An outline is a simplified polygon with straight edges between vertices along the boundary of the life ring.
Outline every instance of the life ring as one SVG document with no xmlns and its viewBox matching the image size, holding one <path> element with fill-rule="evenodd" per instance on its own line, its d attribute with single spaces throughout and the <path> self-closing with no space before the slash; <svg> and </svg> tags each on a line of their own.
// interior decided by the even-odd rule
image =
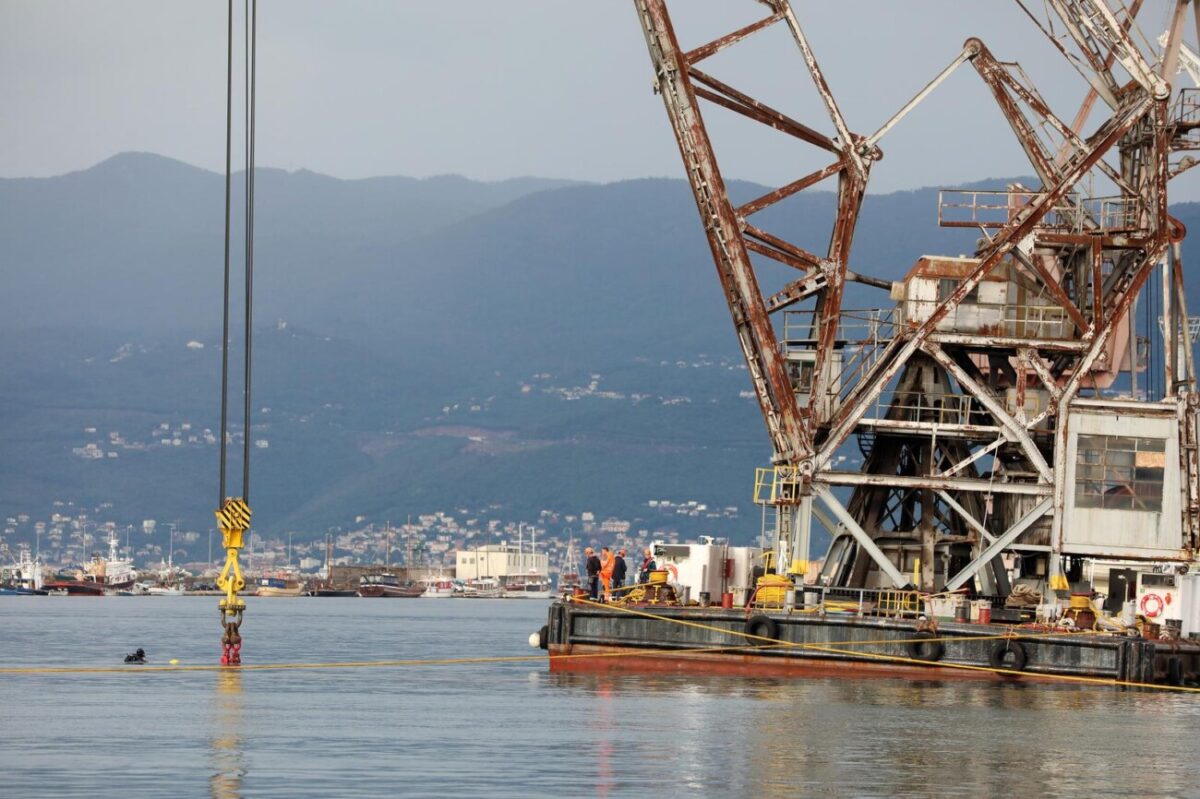
<svg viewBox="0 0 1200 799">
<path fill-rule="evenodd" d="M 775 620 L 764 614 L 755 614 L 746 620 L 744 628 L 744 635 L 751 644 L 761 644 L 763 638 L 778 640 L 779 629 L 778 624 Z"/>
<path fill-rule="evenodd" d="M 1139 604 L 1142 613 L 1149 618 L 1153 618 L 1159 616 L 1163 611 L 1165 607 L 1165 603 L 1162 597 L 1155 593 L 1148 593 L 1143 596 Z M 1150 609 L 1150 605 L 1153 605 L 1153 610 Z"/>
<path fill-rule="evenodd" d="M 678 571 L 677 567 L 673 564 L 666 564 L 666 568 L 669 572 L 671 576 L 673 582 L 678 582 Z"/>
<path fill-rule="evenodd" d="M 1024 671 L 1028 661 L 1028 654 L 1024 645 L 1018 641 L 1006 639 L 995 644 L 990 652 L 989 663 L 992 669 L 1001 670 Z"/>
<path fill-rule="evenodd" d="M 934 662 L 941 660 L 945 653 L 945 646 L 939 639 L 936 633 L 925 631 L 921 631 L 914 634 L 914 640 L 907 642 L 907 651 L 910 658 L 921 661 Z"/>
</svg>

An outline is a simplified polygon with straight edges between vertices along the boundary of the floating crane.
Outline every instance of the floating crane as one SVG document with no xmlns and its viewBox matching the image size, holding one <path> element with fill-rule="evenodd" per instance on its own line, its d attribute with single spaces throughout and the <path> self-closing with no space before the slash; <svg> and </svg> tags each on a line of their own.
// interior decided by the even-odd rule
<svg viewBox="0 0 1200 799">
<path fill-rule="evenodd" d="M 1167 212 L 1167 183 L 1197 163 L 1185 153 L 1200 148 L 1200 89 L 1171 90 L 1178 71 L 1195 61 L 1182 39 L 1190 5 L 1200 28 L 1198 2 L 1177 0 L 1161 49 L 1151 47 L 1135 23 L 1142 1 L 1046 0 L 1044 19 L 1016 4 L 1089 85 L 1072 121 L 1053 111 L 1018 64 L 999 60 L 978 37 L 968 39 L 940 73 L 871 134 L 851 130 L 789 0 L 758 0 L 766 16 L 714 40 L 687 48 L 679 45 L 666 0 L 635 0 L 660 94 L 673 129 L 772 447 L 772 464 L 755 475 L 755 501 L 768 507 L 776 571 L 804 582 L 815 524 L 833 537 L 818 578 L 823 585 L 1009 595 L 1012 572 L 1051 591 L 1069 588 L 1085 560 L 1194 563 L 1200 536 L 1200 466 L 1197 449 L 1197 392 L 1181 254 L 1184 226 Z M 1037 175 L 1038 184 L 993 191 L 942 190 L 938 203 L 939 225 L 978 231 L 978 247 L 970 257 L 923 256 L 896 282 L 855 272 L 852 247 L 870 174 L 883 156 L 880 141 L 953 73 L 966 65 L 976 71 Z M 703 117 L 712 108 L 739 115 L 828 156 L 829 164 L 739 206 L 731 200 Z M 804 123 L 713 75 L 705 60 L 775 26 L 786 27 L 828 119 Z M 787 198 L 836 179 L 836 212 L 827 249 L 812 252 L 763 227 L 757 214 Z M 1161 288 L 1161 346 L 1144 350 L 1135 331 L 1136 302 L 1150 302 L 1156 272 Z M 860 312 L 843 305 L 849 281 L 888 290 L 888 305 Z M 788 269 L 792 279 L 769 296 L 760 289 L 759 268 Z M 839 459 L 856 441 L 863 460 L 859 471 L 838 468 Z M 1104 117 L 1085 135 L 1086 122 L 1097 104 Z M 1148 369 L 1155 356 L 1161 361 L 1161 382 Z M 1111 187 L 1102 197 L 1085 190 L 1092 185 Z"/>
</svg>

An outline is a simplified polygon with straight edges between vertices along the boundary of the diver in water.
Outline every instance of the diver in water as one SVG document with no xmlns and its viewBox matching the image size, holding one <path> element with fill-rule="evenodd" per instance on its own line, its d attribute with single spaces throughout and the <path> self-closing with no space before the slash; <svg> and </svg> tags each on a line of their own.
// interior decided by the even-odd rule
<svg viewBox="0 0 1200 799">
<path fill-rule="evenodd" d="M 143 648 L 139 648 L 133 653 L 125 656 L 125 663 L 143 664 L 146 663 L 146 656 Z"/>
</svg>

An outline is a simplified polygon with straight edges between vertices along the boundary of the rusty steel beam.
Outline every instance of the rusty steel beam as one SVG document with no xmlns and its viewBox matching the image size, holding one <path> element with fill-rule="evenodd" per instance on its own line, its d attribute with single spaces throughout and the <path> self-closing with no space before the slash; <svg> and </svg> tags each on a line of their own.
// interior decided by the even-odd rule
<svg viewBox="0 0 1200 799">
<path fill-rule="evenodd" d="M 817 455 L 817 467 L 822 468 L 830 462 L 836 450 L 852 432 L 856 422 L 865 413 L 867 405 L 873 401 L 947 314 L 960 305 L 963 300 L 979 283 L 1021 240 L 1027 237 L 1067 191 L 1077 183 L 1112 146 L 1142 118 L 1152 104 L 1149 97 L 1130 103 L 1124 111 L 1109 119 L 1091 139 L 1090 149 L 1070 162 L 1058 181 L 1037 200 L 1025 207 L 1014 222 L 997 234 L 989 246 L 990 252 L 979 264 L 910 336 L 892 363 L 860 397 L 855 405 L 844 404 L 831 421 L 831 430 Z"/>
<path fill-rule="evenodd" d="M 803 271 L 820 268 L 822 259 L 818 256 L 754 226 L 747 224 L 742 224 L 743 231 L 750 239 L 747 243 L 748 247 L 753 244 L 755 239 L 762 244 L 751 248 L 762 254 L 780 261 Z M 789 258 L 777 257 L 777 253 Z"/>
<path fill-rule="evenodd" d="M 786 134 L 832 152 L 839 152 L 839 146 L 830 138 L 763 103 L 737 90 L 731 86 L 695 68 L 689 68 L 686 73 L 698 83 L 708 87 L 713 91 L 692 87 L 693 93 Z"/>
<path fill-rule="evenodd" d="M 992 416 L 1021 447 L 1026 457 L 1046 483 L 1053 482 L 1053 475 L 1048 464 L 1027 430 L 1014 419 L 1008 413 L 988 389 L 973 378 L 936 343 L 925 341 L 921 348 L 950 373 L 964 390 L 981 403 Z"/>
<path fill-rule="evenodd" d="M 782 19 L 782 15 L 778 12 L 767 17 L 691 50 L 684 54 L 683 58 L 690 66 L 715 54 L 741 41 L 756 32 L 772 25 Z"/>
<path fill-rule="evenodd" d="M 881 486 L 905 488 L 1024 495 L 1049 497 L 1053 487 L 1046 483 L 992 481 L 976 478 L 922 476 L 918 477 L 912 476 L 839 471 L 835 470 L 821 470 L 812 477 L 814 484 L 853 486 Z"/>
<path fill-rule="evenodd" d="M 818 183 L 841 171 L 844 163 L 840 160 L 741 206 L 736 209 L 738 216 L 744 218 Z"/>
<path fill-rule="evenodd" d="M 645 35 L 659 89 L 680 150 L 739 341 L 772 442 L 775 458 L 783 463 L 810 456 L 811 440 L 804 427 L 795 397 L 741 232 L 737 215 L 731 203 L 709 139 L 689 76 L 688 64 L 676 38 L 664 0 L 634 0 Z"/>
<path fill-rule="evenodd" d="M 1050 510 L 1052 502 L 1049 497 L 1040 502 L 987 547 L 982 553 L 945 584 L 944 591 L 955 591 L 961 587 L 985 566 Z"/>
</svg>

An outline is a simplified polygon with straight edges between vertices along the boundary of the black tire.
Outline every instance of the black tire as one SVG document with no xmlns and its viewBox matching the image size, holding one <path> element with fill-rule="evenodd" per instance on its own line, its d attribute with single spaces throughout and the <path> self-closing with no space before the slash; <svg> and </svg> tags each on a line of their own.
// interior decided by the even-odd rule
<svg viewBox="0 0 1200 799">
<path fill-rule="evenodd" d="M 942 659 L 945 653 L 944 645 L 935 633 L 925 631 L 915 633 L 914 638 L 920 640 L 912 640 L 907 645 L 907 650 L 910 658 L 927 662 L 936 662 Z"/>
<path fill-rule="evenodd" d="M 1024 645 L 1018 641 L 1006 640 L 997 642 L 992 649 L 989 658 L 989 665 L 994 669 L 1021 671 L 1025 670 L 1028 660 L 1028 654 Z"/>
<path fill-rule="evenodd" d="M 744 628 L 744 634 L 750 644 L 762 644 L 762 638 L 778 640 L 779 629 L 776 621 L 767 615 L 761 614 L 755 614 L 747 619 Z"/>
<path fill-rule="evenodd" d="M 548 640 L 549 632 L 548 625 L 543 625 L 538 632 L 538 647 L 544 650 L 548 650 Z"/>
</svg>

